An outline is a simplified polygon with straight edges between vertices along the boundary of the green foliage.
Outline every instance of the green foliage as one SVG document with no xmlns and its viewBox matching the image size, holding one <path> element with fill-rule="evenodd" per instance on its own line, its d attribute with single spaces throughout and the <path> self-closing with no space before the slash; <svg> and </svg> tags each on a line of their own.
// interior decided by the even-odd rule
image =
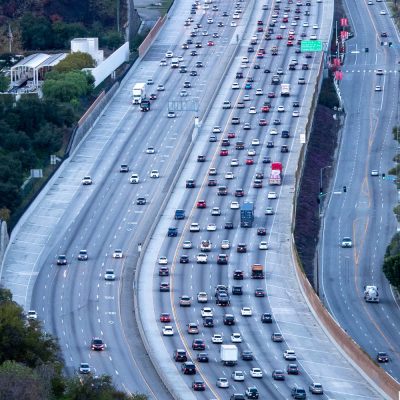
<svg viewBox="0 0 400 400">
<path fill-rule="evenodd" d="M 397 219 L 397 221 L 400 221 L 400 205 L 398 205 L 394 207 L 393 211 Z"/>
<path fill-rule="evenodd" d="M 22 18 L 20 22 L 20 26 L 21 32 L 22 42 L 25 49 L 34 50 L 42 50 L 49 49 L 53 47 L 53 41 L 52 28 L 51 23 L 49 19 L 43 16 L 35 16 L 30 13 L 26 13 Z"/>
<path fill-rule="evenodd" d="M 392 133 L 393 135 L 393 139 L 399 142 L 400 140 L 400 128 L 399 126 L 395 126 L 394 128 L 393 126 Z"/>
<path fill-rule="evenodd" d="M 91 68 L 95 66 L 95 63 L 92 57 L 88 53 L 76 52 L 68 55 L 67 57 L 54 67 L 53 71 L 60 73 L 64 73 L 77 70 L 81 70 L 84 68 Z"/>
<path fill-rule="evenodd" d="M 57 21 L 52 24 L 53 34 L 53 42 L 54 48 L 59 49 L 64 49 L 62 48 L 69 49 L 70 47 L 70 43 L 71 39 L 81 37 L 88 37 L 88 29 L 81 23 L 66 23 L 62 21 Z"/>
<path fill-rule="evenodd" d="M 392 168 L 387 172 L 391 175 L 395 175 L 398 176 L 400 173 L 400 165 L 396 165 L 396 166 Z"/>
<path fill-rule="evenodd" d="M 400 287 L 400 253 L 395 255 L 391 256 L 385 258 L 383 266 L 383 271 L 390 284 L 399 289 Z"/>
<path fill-rule="evenodd" d="M 106 46 L 110 49 L 114 50 L 121 46 L 124 42 L 124 40 L 123 36 L 119 33 L 115 31 L 112 31 L 103 36 L 102 40 L 102 44 Z"/>
<path fill-rule="evenodd" d="M 335 89 L 333 85 L 332 78 L 327 78 L 323 80 L 323 81 L 319 98 L 319 104 L 323 105 L 331 109 L 335 107 L 339 107 L 339 103 Z"/>
<path fill-rule="evenodd" d="M 6 92 L 8 89 L 10 83 L 10 79 L 5 76 L 2 74 L 0 74 L 0 92 Z"/>
</svg>

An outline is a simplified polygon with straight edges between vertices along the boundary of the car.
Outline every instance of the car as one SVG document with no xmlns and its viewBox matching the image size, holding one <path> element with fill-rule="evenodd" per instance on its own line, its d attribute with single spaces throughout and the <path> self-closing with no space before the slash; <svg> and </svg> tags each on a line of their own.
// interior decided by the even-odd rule
<svg viewBox="0 0 400 400">
<path fill-rule="evenodd" d="M 176 113 L 173 111 L 168 111 L 167 116 L 169 118 L 174 118 L 176 117 Z"/>
<path fill-rule="evenodd" d="M 87 261 L 88 259 L 88 255 L 87 250 L 82 249 L 82 250 L 79 251 L 77 258 L 80 261 Z"/>
<path fill-rule="evenodd" d="M 185 350 L 183 349 L 176 349 L 175 351 L 174 349 L 173 357 L 175 361 L 180 362 L 186 362 L 187 360 L 187 354 Z"/>
<path fill-rule="evenodd" d="M 79 373 L 82 374 L 90 374 L 91 372 L 91 368 L 89 364 L 85 362 L 81 362 L 79 366 Z"/>
<path fill-rule="evenodd" d="M 376 85 L 375 87 L 375 91 L 378 92 L 382 91 L 382 87 L 380 85 Z"/>
<path fill-rule="evenodd" d="M 229 249 L 230 247 L 230 241 L 225 239 L 221 241 L 221 246 L 220 244 L 221 249 Z"/>
<path fill-rule="evenodd" d="M 281 381 L 285 380 L 285 374 L 283 370 L 279 369 L 274 369 L 271 374 L 273 379 L 273 380 L 277 380 Z"/>
<path fill-rule="evenodd" d="M 219 378 L 218 378 L 216 382 L 216 386 L 220 388 L 229 388 L 229 382 L 227 378 L 223 377 Z"/>
<path fill-rule="evenodd" d="M 206 160 L 206 156 L 204 155 L 198 155 L 197 158 L 197 162 L 205 162 Z"/>
<path fill-rule="evenodd" d="M 345 237 L 342 239 L 341 246 L 343 248 L 351 248 L 352 246 L 352 241 L 350 237 Z"/>
<path fill-rule="evenodd" d="M 192 342 L 192 349 L 195 350 L 205 350 L 206 346 L 204 339 L 197 338 L 199 339 L 194 339 Z"/>
<path fill-rule="evenodd" d="M 389 358 L 386 352 L 378 352 L 377 357 L 376 355 L 376 360 L 380 363 L 385 363 L 389 362 Z"/>
<path fill-rule="evenodd" d="M 282 105 L 278 106 L 278 107 L 277 111 L 280 112 L 280 113 L 285 111 L 285 109 L 283 105 Z"/>
<path fill-rule="evenodd" d="M 245 162 L 246 165 L 252 165 L 254 164 L 254 160 L 251 158 L 247 158 Z"/>
<path fill-rule="evenodd" d="M 263 313 L 261 316 L 261 322 L 264 323 L 272 323 L 272 317 L 271 313 Z"/>
<path fill-rule="evenodd" d="M 225 175 L 225 179 L 234 179 L 234 175 L 233 172 L 226 172 Z"/>
<path fill-rule="evenodd" d="M 245 130 L 250 130 L 251 128 L 251 126 L 249 122 L 245 122 L 247 123 L 244 123 L 243 128 Z"/>
<path fill-rule="evenodd" d="M 263 95 L 263 89 L 259 89 L 261 88 L 257 89 L 255 94 L 257 95 L 255 96 L 259 96 Z"/>
<path fill-rule="evenodd" d="M 189 231 L 192 232 L 200 232 L 200 227 L 198 223 L 191 223 L 189 227 Z"/>
<path fill-rule="evenodd" d="M 166 58 L 172 58 L 173 56 L 173 52 L 171 51 L 167 51 L 165 55 Z"/>
<path fill-rule="evenodd" d="M 91 185 L 93 183 L 91 177 L 89 176 L 84 176 L 81 181 L 82 185 Z"/>
<path fill-rule="evenodd" d="M 257 235 L 260 236 L 265 236 L 266 234 L 266 228 L 262 227 L 258 227 L 260 228 L 257 228 Z"/>
<path fill-rule="evenodd" d="M 302 388 L 297 387 L 293 387 L 291 390 L 291 394 L 292 398 L 297 400 L 298 399 L 306 399 L 306 391 Z"/>
<path fill-rule="evenodd" d="M 159 65 L 162 66 L 167 66 L 167 61 L 163 59 L 161 60 L 160 61 Z"/>
<path fill-rule="evenodd" d="M 240 87 L 239 83 L 235 82 L 234 82 L 231 87 L 233 89 L 240 89 Z"/>
<path fill-rule="evenodd" d="M 188 326 L 187 332 L 190 334 L 197 334 L 199 333 L 199 329 L 197 323 L 189 323 Z"/>
<path fill-rule="evenodd" d="M 229 153 L 227 149 L 221 149 L 220 152 L 220 156 L 228 156 Z"/>
<path fill-rule="evenodd" d="M 265 215 L 273 215 L 274 213 L 274 211 L 272 207 L 266 207 L 265 211 Z"/>
<path fill-rule="evenodd" d="M 235 201 L 231 201 L 230 208 L 233 209 L 240 209 L 240 205 L 239 202 Z"/>
<path fill-rule="evenodd" d="M 241 310 L 241 315 L 244 316 L 252 316 L 252 309 L 249 307 L 242 307 Z"/>
<path fill-rule="evenodd" d="M 242 350 L 241 356 L 242 360 L 247 361 L 251 361 L 255 358 L 254 357 L 252 352 L 248 350 L 244 350 L 243 352 Z"/>
<path fill-rule="evenodd" d="M 295 352 L 292 350 L 288 350 L 290 349 L 286 350 L 285 350 L 283 354 L 284 359 L 288 361 L 295 361 L 297 358 Z"/>
<path fill-rule="evenodd" d="M 298 110 L 294 110 L 292 113 L 292 117 L 299 117 L 300 114 Z"/>
<path fill-rule="evenodd" d="M 257 367 L 252 367 L 249 372 L 251 377 L 256 378 L 261 378 L 263 377 L 263 373 L 261 369 Z"/>
<path fill-rule="evenodd" d="M 242 341 L 242 337 L 240 333 L 232 333 L 231 336 L 231 342 L 234 343 L 241 343 Z"/>
<path fill-rule="evenodd" d="M 268 192 L 267 197 L 267 199 L 277 199 L 277 194 L 278 193 L 274 192 L 270 191 L 272 192 Z"/>
<path fill-rule="evenodd" d="M 379 176 L 379 171 L 375 169 L 373 169 L 372 171 L 371 169 L 370 175 L 373 176 Z"/>
<path fill-rule="evenodd" d="M 113 256 L 111 257 L 116 258 L 123 258 L 123 253 L 121 249 L 115 249 L 113 253 Z"/>
<path fill-rule="evenodd" d="M 214 223 L 210 223 L 209 225 L 208 223 L 206 230 L 209 231 L 216 231 L 216 229 L 217 229 L 215 224 Z"/>
<path fill-rule="evenodd" d="M 231 376 L 234 381 L 244 381 L 245 377 L 243 371 L 237 370 L 232 372 Z"/>
<path fill-rule="evenodd" d="M 150 173 L 150 178 L 159 178 L 159 171 L 157 170 L 152 170 Z"/>
<path fill-rule="evenodd" d="M 195 391 L 204 391 L 206 390 L 206 386 L 204 382 L 200 380 L 194 380 L 192 384 L 192 389 Z"/>
<path fill-rule="evenodd" d="M 168 260 L 167 257 L 163 256 L 161 256 L 160 258 L 159 256 L 158 263 L 160 265 L 166 265 L 168 264 Z"/>
<path fill-rule="evenodd" d="M 263 186 L 263 181 L 259 179 L 255 179 L 253 182 L 253 187 L 256 188 L 262 188 Z"/>
<path fill-rule="evenodd" d="M 181 90 L 179 95 L 181 96 L 179 97 L 187 97 L 188 95 L 188 94 L 187 90 L 183 89 L 184 90 Z"/>
<path fill-rule="evenodd" d="M 179 303 L 181 307 L 190 307 L 191 305 L 191 297 L 186 295 L 182 295 L 180 298 Z"/>
<path fill-rule="evenodd" d="M 283 338 L 282 334 L 278 332 L 273 332 L 271 336 L 271 340 L 274 342 L 283 342 Z"/>
<path fill-rule="evenodd" d="M 287 370 L 287 374 L 296 375 L 300 374 L 299 373 L 298 365 L 293 363 L 289 364 L 288 363 Z"/>
<path fill-rule="evenodd" d="M 159 286 L 159 291 L 162 292 L 169 292 L 170 290 L 170 286 L 168 282 L 161 282 Z"/>
<path fill-rule="evenodd" d="M 103 351 L 105 348 L 105 344 L 101 338 L 98 338 L 96 337 L 91 340 L 91 350 L 98 351 Z"/>
<path fill-rule="evenodd" d="M 198 353 L 196 358 L 198 362 L 208 363 L 209 361 L 209 357 L 207 353 L 201 352 L 202 353 Z"/>
<path fill-rule="evenodd" d="M 192 70 L 189 75 L 192 76 L 197 76 L 198 75 L 197 71 L 193 70 Z"/>
<path fill-rule="evenodd" d="M 132 174 L 129 180 L 131 184 L 135 184 L 139 183 L 140 179 L 138 174 L 134 173 L 135 174 Z"/>
<path fill-rule="evenodd" d="M 171 322 L 171 315 L 168 313 L 161 313 L 160 318 L 160 322 L 167 323 Z"/>
<path fill-rule="evenodd" d="M 234 225 L 233 226 L 233 222 L 229 221 L 225 223 L 224 228 L 225 229 L 233 229 Z"/>
<path fill-rule="evenodd" d="M 150 78 L 148 80 L 147 78 L 146 84 L 149 85 L 153 85 L 154 84 L 154 80 Z"/>
<path fill-rule="evenodd" d="M 169 271 L 168 267 L 165 266 L 161 266 L 159 269 L 159 276 L 169 276 Z"/>
<path fill-rule="evenodd" d="M 230 163 L 231 168 L 232 167 L 236 167 L 239 166 L 239 162 L 238 159 L 232 159 Z"/>
<path fill-rule="evenodd" d="M 275 98 L 275 92 L 268 92 L 267 97 L 270 98 Z"/>
<path fill-rule="evenodd" d="M 265 293 L 264 289 L 260 288 L 256 288 L 254 292 L 255 297 L 265 297 Z"/>
<path fill-rule="evenodd" d="M 207 303 L 208 301 L 208 296 L 206 292 L 198 292 L 197 297 L 198 304 L 199 303 Z"/>
<path fill-rule="evenodd" d="M 251 387 L 247 387 L 247 388 L 245 392 L 247 399 L 258 399 L 259 397 L 259 392 L 257 388 L 253 386 Z"/>
<path fill-rule="evenodd" d="M 323 387 L 321 383 L 318 383 L 314 382 L 309 385 L 309 391 L 313 394 L 323 394 Z"/>
<path fill-rule="evenodd" d="M 198 200 L 196 204 L 196 205 L 197 208 L 201 208 L 202 209 L 207 207 L 206 202 L 205 200 Z"/>
<path fill-rule="evenodd" d="M 37 320 L 38 316 L 37 317 L 37 312 L 34 310 L 30 310 L 28 311 L 26 316 L 27 320 Z"/>
<path fill-rule="evenodd" d="M 256 153 L 255 149 L 249 149 L 247 152 L 247 156 L 253 157 L 257 154 Z"/>
<path fill-rule="evenodd" d="M 268 123 L 266 119 L 263 118 L 259 120 L 259 126 L 267 126 Z M 268 109 L 269 111 L 269 108 Z"/>
<path fill-rule="evenodd" d="M 386 15 L 387 14 L 386 10 L 381 10 L 380 13 L 380 15 Z"/>
<path fill-rule="evenodd" d="M 201 315 L 203 318 L 206 317 L 213 317 L 213 312 L 211 308 L 209 307 L 203 307 L 201 310 Z"/>
<path fill-rule="evenodd" d="M 129 171 L 129 166 L 126 164 L 121 164 L 120 166 L 120 170 L 118 170 L 122 173 L 130 172 Z"/>
<path fill-rule="evenodd" d="M 215 333 L 212 337 L 211 339 L 212 343 L 217 344 L 222 344 L 223 342 L 223 338 L 221 334 L 219 334 Z"/>
<path fill-rule="evenodd" d="M 105 271 L 104 278 L 107 281 L 113 281 L 115 280 L 115 276 L 114 271 L 113 269 L 108 269 Z"/>
<path fill-rule="evenodd" d="M 234 314 L 225 314 L 223 320 L 224 325 L 229 325 L 227 326 L 235 325 L 235 319 L 233 315 Z"/>
<path fill-rule="evenodd" d="M 196 374 L 196 369 L 195 365 L 191 362 L 190 361 L 186 361 L 182 364 L 181 369 L 183 373 L 183 374 L 188 375 Z"/>
<path fill-rule="evenodd" d="M 218 139 L 217 138 L 215 135 L 210 135 L 209 140 L 209 142 L 217 142 Z"/>
<path fill-rule="evenodd" d="M 174 331 L 172 326 L 168 325 L 167 325 L 165 326 L 164 326 L 162 330 L 163 336 L 172 336 L 174 335 Z"/>
<path fill-rule="evenodd" d="M 249 114 L 256 114 L 256 107 L 252 106 L 249 108 Z"/>
</svg>

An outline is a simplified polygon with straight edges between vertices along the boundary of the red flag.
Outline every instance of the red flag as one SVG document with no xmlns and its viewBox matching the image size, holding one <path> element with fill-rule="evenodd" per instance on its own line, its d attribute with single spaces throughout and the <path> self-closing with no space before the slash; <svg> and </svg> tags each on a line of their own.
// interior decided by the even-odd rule
<svg viewBox="0 0 400 400">
<path fill-rule="evenodd" d="M 340 21 L 341 26 L 343 27 L 348 26 L 348 19 L 346 18 L 341 18 Z"/>
<path fill-rule="evenodd" d="M 348 38 L 348 34 L 350 34 L 346 31 L 341 31 L 340 34 L 342 40 L 347 40 Z"/>
<path fill-rule="evenodd" d="M 335 71 L 335 79 L 338 81 L 342 80 L 343 76 L 343 75 L 342 71 Z"/>
</svg>

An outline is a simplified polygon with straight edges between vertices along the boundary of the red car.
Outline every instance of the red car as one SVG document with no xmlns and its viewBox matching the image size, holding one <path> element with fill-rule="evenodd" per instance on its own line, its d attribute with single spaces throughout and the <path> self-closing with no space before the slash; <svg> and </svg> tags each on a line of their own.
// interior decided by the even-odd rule
<svg viewBox="0 0 400 400">
<path fill-rule="evenodd" d="M 276 37 L 276 39 L 280 40 L 284 37 L 280 34 L 278 34 Z"/>
<path fill-rule="evenodd" d="M 258 20 L 257 24 L 258 26 L 262 26 L 263 25 L 263 21 L 262 20 Z"/>
<path fill-rule="evenodd" d="M 208 182 L 208 186 L 215 186 L 217 185 L 217 181 L 214 179 L 209 179 Z"/>
<path fill-rule="evenodd" d="M 228 156 L 228 150 L 224 149 L 221 149 L 220 152 L 220 156 Z"/>
<path fill-rule="evenodd" d="M 212 41 L 208 41 L 207 45 L 210 46 L 214 46 L 214 42 Z"/>
<path fill-rule="evenodd" d="M 206 387 L 205 383 L 202 381 L 196 380 L 192 383 L 192 387 L 194 391 L 205 391 Z"/>
<path fill-rule="evenodd" d="M 275 93 L 273 92 L 269 92 L 267 96 L 269 98 L 275 98 Z"/>
<path fill-rule="evenodd" d="M 267 120 L 265 119 L 260 119 L 259 122 L 259 126 L 266 126 L 267 124 Z"/>
<path fill-rule="evenodd" d="M 257 55 L 257 57 L 258 59 L 262 59 L 264 55 L 263 54 L 262 52 L 258 52 Z"/>
<path fill-rule="evenodd" d="M 171 322 L 171 317 L 169 313 L 161 313 L 160 318 L 160 322 L 167 323 Z"/>
<path fill-rule="evenodd" d="M 247 164 L 245 165 L 253 165 L 254 164 L 254 160 L 249 158 L 247 158 L 245 163 Z"/>
<path fill-rule="evenodd" d="M 263 32 L 263 28 L 262 27 L 258 27 L 257 30 L 257 32 Z"/>
<path fill-rule="evenodd" d="M 197 208 L 206 208 L 206 201 L 204 200 L 199 200 L 197 203 Z"/>
<path fill-rule="evenodd" d="M 230 133 L 229 132 L 227 136 L 229 139 L 234 138 L 236 137 L 235 133 L 231 132 Z"/>
<path fill-rule="evenodd" d="M 256 288 L 258 289 L 255 289 L 255 297 L 265 297 L 265 293 L 264 289 L 260 288 Z"/>
<path fill-rule="evenodd" d="M 270 111 L 270 107 L 268 106 L 262 106 L 261 111 L 265 113 L 269 112 Z"/>
<path fill-rule="evenodd" d="M 294 40 L 295 39 L 294 35 L 289 35 L 288 38 L 288 40 Z"/>
<path fill-rule="evenodd" d="M 283 23 L 288 23 L 288 18 L 286 17 L 285 16 L 282 20 Z"/>
<path fill-rule="evenodd" d="M 192 343 L 192 349 L 195 350 L 205 350 L 206 347 L 205 342 L 203 339 L 194 339 Z"/>
<path fill-rule="evenodd" d="M 293 46 L 293 42 L 289 40 L 287 43 L 287 47 Z"/>
</svg>

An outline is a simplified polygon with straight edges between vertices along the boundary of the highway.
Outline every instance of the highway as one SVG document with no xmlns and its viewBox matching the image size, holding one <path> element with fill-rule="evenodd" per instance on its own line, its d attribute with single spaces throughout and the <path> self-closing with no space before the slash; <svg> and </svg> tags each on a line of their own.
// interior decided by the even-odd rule
<svg viewBox="0 0 400 400">
<path fill-rule="evenodd" d="M 244 393 L 247 386 L 256 386 L 262 398 L 289 398 L 291 387 L 307 388 L 312 381 L 323 383 L 326 398 L 380 398 L 348 363 L 325 335 L 304 303 L 296 281 L 290 251 L 291 204 L 293 197 L 294 175 L 301 146 L 299 137 L 304 128 L 312 91 L 320 61 L 320 55 L 306 59 L 304 55 L 295 53 L 295 47 L 286 46 L 287 39 L 276 39 L 283 30 L 278 22 L 270 41 L 258 41 L 254 53 L 261 47 L 266 49 L 267 55 L 260 59 L 248 53 L 248 43 L 244 43 L 222 85 L 215 104 L 206 121 L 202 122 L 196 142 L 166 209 L 153 234 L 144 256 L 137 290 L 141 317 L 146 332 L 160 332 L 147 338 L 169 387 L 183 398 L 194 398 L 189 391 L 194 378 L 180 373 L 181 364 L 173 361 L 172 355 L 176 349 L 185 349 L 198 370 L 197 378 L 204 381 L 207 388 L 203 395 L 198 393 L 195 398 L 210 398 L 210 390 L 215 398 L 227 399 L 234 393 Z M 253 361 L 239 361 L 236 367 L 223 367 L 219 355 L 220 345 L 211 342 L 211 337 L 217 333 L 222 334 L 224 343 L 231 343 L 230 337 L 233 332 L 239 332 L 244 340 L 238 344 L 239 352 L 250 349 L 255 357 Z M 296 351 L 300 376 L 286 375 L 286 382 L 273 381 L 271 375 L 273 369 L 286 369 L 288 362 L 283 359 L 283 351 L 290 348 Z M 255 206 L 255 221 L 252 229 L 239 228 L 239 210 L 231 208 L 231 201 L 252 201 Z M 231 295 L 231 305 L 225 308 L 215 305 L 215 287 L 221 284 L 228 285 L 230 294 L 232 285 L 242 285 L 243 296 Z M 309 18 L 309 27 L 302 27 L 304 11 L 295 29 L 296 35 L 314 32 L 313 24 L 323 25 L 323 4 L 313 4 Z M 284 184 L 280 187 L 268 187 L 270 164 L 262 163 L 265 156 L 284 164 Z M 282 81 L 291 85 L 292 95 L 288 98 L 279 97 L 280 87 L 271 84 L 271 78 L 279 68 L 283 69 Z M 209 359 L 208 364 L 195 361 L 198 351 L 192 350 L 192 341 L 197 338 L 204 339 Z M 195 257 L 199 253 L 201 240 L 210 240 L 213 245 L 206 264 L 197 264 Z M 250 280 L 250 266 L 253 262 L 266 265 L 266 280 Z M 214 327 L 204 327 L 200 311 L 203 306 L 211 306 L 214 316 Z M 276 98 L 271 99 L 271 110 L 265 114 L 260 113 L 266 94 L 271 91 L 276 92 Z M 159 258 L 166 258 L 170 276 L 159 276 Z M 254 80 L 252 88 L 235 90 L 230 87 L 237 81 L 241 87 L 250 75 Z M 256 172 L 264 172 L 263 188 L 253 188 L 253 182 Z M 234 326 L 223 325 L 224 313 L 232 313 L 237 321 Z M 215 382 L 221 377 L 229 379 L 230 389 L 218 389 Z M 263 379 L 249 377 L 249 370 L 254 367 L 262 368 Z M 235 370 L 244 371 L 245 382 L 234 381 L 230 375 Z M 217 265 L 216 258 L 221 252 L 229 256 L 229 265 Z M 179 298 L 185 295 L 190 296 L 192 303 L 191 307 L 179 307 Z M 273 324 L 261 324 L 261 313 L 272 312 Z M 209 299 L 207 304 L 197 303 L 197 292 L 206 292 Z M 175 209 L 185 209 L 186 218 L 180 221 L 174 220 Z M 200 331 L 198 335 L 189 334 L 186 327 L 190 323 L 196 323 Z M 281 343 L 271 342 L 272 332 L 281 332 L 285 340 Z M 232 280 L 235 269 L 243 270 L 245 276 L 243 281 Z M 164 325 L 171 325 L 176 333 L 172 336 L 162 336 Z M 300 101 L 300 118 L 293 117 L 293 101 Z M 256 19 L 270 22 L 273 11 L 269 9 Z M 217 196 L 218 185 L 227 185 L 228 196 Z M 244 37 L 249 41 L 256 32 L 257 26 L 255 22 Z M 242 307 L 251 307 L 252 317 L 242 317 L 240 311 Z M 178 237 L 167 237 L 168 227 L 177 227 Z M 288 64 L 293 57 L 299 61 L 294 71 L 288 71 Z M 238 243 L 245 243 L 248 249 L 246 253 L 236 253 Z M 254 297 L 255 288 L 265 289 L 266 297 Z M 163 323 L 159 320 L 161 313 L 170 314 L 171 322 Z M 170 292 L 160 292 L 160 283 L 170 283 Z M 245 150 L 236 150 L 235 142 L 239 140 L 245 142 Z M 257 227 L 266 227 L 267 236 L 257 236 Z M 230 240 L 230 249 L 221 250 L 221 240 Z M 269 250 L 259 250 L 260 240 L 267 240 Z M 192 223 L 199 223 L 200 232 L 191 232 L 189 228 Z M 278 56 L 269 56 L 270 48 L 278 45 Z M 275 189 L 278 199 L 267 199 L 267 193 Z M 196 181 L 196 188 L 185 188 L 188 179 Z M 243 189 L 245 196 L 240 198 L 234 196 L 235 189 Z M 249 66 L 241 68 L 243 56 L 249 56 Z M 231 133 L 230 146 L 222 146 L 222 141 Z M 230 101 L 233 108 L 222 110 L 223 101 Z M 275 214 L 266 216 L 264 212 L 269 205 L 273 208 Z M 206 200 L 207 208 L 198 208 L 196 203 L 201 200 Z M 231 125 L 232 116 L 240 118 L 240 125 Z M 212 207 L 219 207 L 221 215 L 211 215 Z M 191 241 L 192 249 L 183 249 L 183 241 Z M 289 26 L 295 14 L 293 5 L 289 12 Z M 268 126 L 259 126 L 260 117 L 268 120 Z M 281 138 L 282 129 L 290 132 L 290 138 Z M 180 262 L 181 255 L 187 255 L 190 261 L 184 264 Z M 244 80 L 236 79 L 236 72 L 243 70 Z M 288 145 L 289 153 L 281 153 L 281 145 Z M 216 186 L 208 186 L 209 178 L 217 180 Z M 225 179 L 226 172 L 234 173 L 234 179 Z M 234 229 L 225 229 L 225 223 L 233 222 Z M 300 66 L 307 61 L 310 70 L 302 70 Z M 257 97 L 254 91 L 263 88 L 263 95 Z M 209 176 L 210 168 L 216 168 L 216 176 Z M 248 114 L 251 106 L 256 107 L 256 114 Z M 298 85 L 298 78 L 305 78 L 305 85 Z M 278 105 L 284 105 L 285 112 L 277 112 Z M 237 105 L 243 100 L 246 106 L 238 110 Z M 199 154 L 207 159 L 201 163 L 197 161 Z M 243 130 L 245 122 L 250 123 L 251 129 Z M 222 133 L 213 133 L 215 127 L 221 127 Z M 274 142 L 274 148 L 266 147 L 269 140 Z M 279 118 L 281 123 L 274 127 L 273 120 Z M 260 145 L 252 145 L 253 139 L 259 139 Z M 251 156 L 246 153 L 253 148 L 256 154 Z M 270 135 L 273 128 L 278 130 L 278 135 Z M 234 158 L 238 160 L 239 166 L 231 165 Z M 222 149 L 227 149 L 228 155 L 221 155 Z M 217 136 L 217 141 L 209 140 L 212 135 Z M 254 69 L 254 64 L 260 64 L 260 69 Z"/>
<path fill-rule="evenodd" d="M 400 380 L 400 336 L 399 301 L 395 297 L 381 269 L 386 248 L 397 228 L 396 220 L 392 210 L 397 204 L 396 186 L 389 180 L 382 178 L 382 173 L 388 174 L 388 170 L 394 166 L 392 159 L 397 154 L 397 144 L 393 139 L 391 128 L 399 124 L 399 75 L 398 71 L 399 51 L 399 38 L 388 11 L 386 16 L 380 14 L 382 10 L 387 10 L 385 2 L 368 5 L 366 1 L 359 4 L 346 0 L 349 16 L 349 21 L 356 36 L 347 42 L 347 50 L 340 87 L 346 113 L 346 121 L 341 137 L 340 152 L 331 189 L 325 211 L 320 256 L 321 298 L 334 317 L 353 339 L 374 359 L 379 351 L 387 352 L 391 360 L 388 364 L 381 364 L 395 379 Z M 379 287 L 380 304 L 366 303 L 363 298 L 364 285 L 375 285 Z M 345 235 L 353 239 L 353 248 L 340 248 L 340 242 Z M 379 176 L 371 176 L 371 170 L 379 170 Z M 376 75 L 376 69 L 383 69 L 383 75 Z M 376 84 L 382 87 L 382 91 L 375 91 Z M 388 38 L 380 37 L 383 32 L 387 32 Z M 393 48 L 387 45 L 388 41 L 393 42 Z M 365 47 L 369 47 L 369 53 L 364 51 Z M 382 40 L 386 45 L 380 46 Z M 343 192 L 344 185 L 348 190 Z"/>
</svg>

